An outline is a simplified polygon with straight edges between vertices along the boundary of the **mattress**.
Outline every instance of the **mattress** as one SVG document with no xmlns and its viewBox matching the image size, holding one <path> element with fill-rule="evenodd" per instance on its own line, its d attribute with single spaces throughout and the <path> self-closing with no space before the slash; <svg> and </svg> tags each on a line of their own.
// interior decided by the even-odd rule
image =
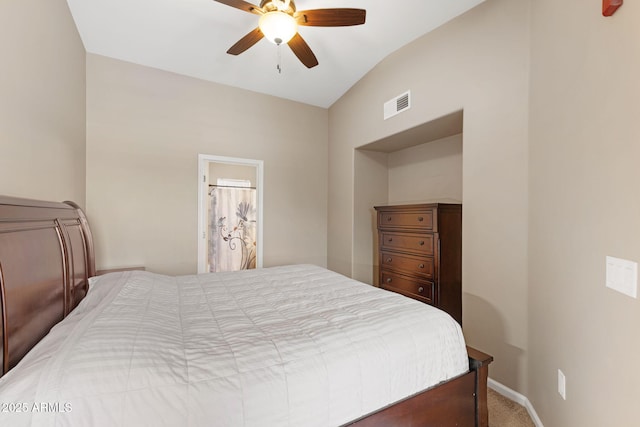
<svg viewBox="0 0 640 427">
<path fill-rule="evenodd" d="M 14 426 L 297 426 L 339 426 L 469 370 L 464 337 L 458 324 L 446 312 L 312 265 L 296 265 L 235 272 L 172 277 L 140 271 L 112 273 L 91 279 L 87 298 L 15 367 L 0 380 L 0 424 Z"/>
</svg>

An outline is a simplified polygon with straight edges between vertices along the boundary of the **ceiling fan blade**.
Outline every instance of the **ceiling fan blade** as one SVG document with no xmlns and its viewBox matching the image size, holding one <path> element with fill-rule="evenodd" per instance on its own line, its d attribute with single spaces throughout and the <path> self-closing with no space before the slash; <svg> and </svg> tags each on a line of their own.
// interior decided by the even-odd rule
<svg viewBox="0 0 640 427">
<path fill-rule="evenodd" d="M 265 12 L 258 6 L 242 0 L 214 0 L 214 1 L 248 12 L 261 15 Z"/>
<path fill-rule="evenodd" d="M 318 61 L 314 54 L 308 45 L 300 35 L 297 32 L 292 39 L 287 43 L 293 52 L 298 58 L 307 68 L 311 68 L 318 65 Z"/>
<path fill-rule="evenodd" d="M 245 51 L 261 40 L 264 36 L 262 32 L 259 28 L 256 28 L 242 38 L 231 47 L 227 52 L 228 54 L 237 55 Z"/>
<path fill-rule="evenodd" d="M 296 20 L 299 25 L 308 26 L 333 27 L 340 26 L 351 26 L 364 24 L 366 19 L 366 10 L 350 8 L 335 8 L 331 9 L 322 9 L 299 11 L 294 14 Z"/>
</svg>

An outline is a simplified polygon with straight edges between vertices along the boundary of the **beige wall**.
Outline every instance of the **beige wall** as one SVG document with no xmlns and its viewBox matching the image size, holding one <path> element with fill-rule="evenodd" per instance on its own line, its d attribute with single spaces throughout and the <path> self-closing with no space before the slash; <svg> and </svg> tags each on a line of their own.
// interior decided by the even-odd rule
<svg viewBox="0 0 640 427">
<path fill-rule="evenodd" d="M 0 119 L 0 194 L 57 201 L 72 200 L 84 206 L 85 200 L 85 51 L 65 0 L 5 0 L 0 3 Z"/>
<path fill-rule="evenodd" d="M 439 201 L 462 202 L 462 179 L 463 135 L 459 134 L 454 136 L 424 143 L 416 146 L 393 152 L 388 154 L 389 182 L 389 194 L 388 201 L 393 204 L 414 203 L 429 201 Z"/>
<path fill-rule="evenodd" d="M 528 223 L 527 170 L 528 166 L 527 129 L 528 110 L 529 4 L 528 0 L 489 0 L 464 15 L 392 54 L 370 72 L 329 109 L 329 226 L 328 259 L 329 267 L 345 274 L 355 276 L 372 269 L 371 245 L 360 237 L 373 230 L 371 215 L 363 206 L 372 206 L 388 195 L 380 189 L 363 187 L 361 175 L 362 155 L 354 149 L 464 108 L 463 137 L 462 198 L 464 206 L 463 225 L 463 318 L 465 336 L 470 344 L 493 354 L 496 359 L 490 376 L 517 391 L 526 391 L 528 338 L 527 315 L 527 229 Z M 412 92 L 412 109 L 385 121 L 382 116 L 384 102 L 408 89 Z M 375 161 L 367 161 L 366 173 L 373 173 Z"/>
<path fill-rule="evenodd" d="M 530 154 L 529 337 L 529 396 L 546 427 L 581 426 L 638 426 L 638 402 L 640 398 L 640 375 L 637 364 L 640 347 L 640 302 L 605 288 L 605 255 L 640 261 L 640 202 L 638 187 L 640 178 L 640 3 L 627 0 L 612 18 L 601 17 L 601 1 L 568 0 L 564 1 L 532 0 Z M 567 401 L 562 400 L 556 391 L 558 367 L 567 377 Z"/>
<path fill-rule="evenodd" d="M 366 283 L 378 285 L 374 267 L 377 263 L 376 216 L 374 206 L 387 204 L 389 183 L 388 154 L 366 150 L 353 150 L 353 210 L 351 214 L 355 220 L 352 231 L 346 224 L 333 225 L 340 228 L 332 230 L 346 233 L 350 231 L 353 233 L 352 262 L 351 272 L 341 272 Z M 330 250 L 328 254 L 329 258 L 335 258 L 336 253 Z M 332 207 L 330 212 L 338 210 Z M 335 265 L 332 269 L 338 270 Z M 350 261 L 346 257 L 344 261 Z M 345 182 L 345 186 L 350 184 Z M 337 264 L 334 259 L 333 264 Z"/>
<path fill-rule="evenodd" d="M 264 160 L 264 266 L 305 262 L 326 265 L 327 207 L 327 143 L 328 115 L 327 110 L 152 69 L 90 54 L 87 58 L 87 213 L 95 233 L 98 267 L 113 267 L 138 264 L 157 272 L 174 274 L 195 273 L 197 264 L 197 182 L 198 154 L 204 154 Z"/>
</svg>

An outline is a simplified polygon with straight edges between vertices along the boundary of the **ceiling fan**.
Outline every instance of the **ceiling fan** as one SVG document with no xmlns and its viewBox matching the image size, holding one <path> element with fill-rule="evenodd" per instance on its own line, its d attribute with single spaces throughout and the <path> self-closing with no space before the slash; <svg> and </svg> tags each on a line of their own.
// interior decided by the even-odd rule
<svg viewBox="0 0 640 427">
<path fill-rule="evenodd" d="M 262 0 L 259 6 L 250 3 L 243 0 L 213 0 L 220 3 L 260 16 L 258 27 L 253 30 L 243 37 L 228 50 L 227 54 L 238 55 L 251 47 L 264 37 L 276 45 L 287 44 L 302 63 L 308 68 L 318 65 L 318 61 L 311 49 L 298 32 L 298 25 L 305 26 L 331 27 L 361 25 L 365 23 L 366 11 L 362 9 L 346 8 L 337 8 L 297 11 L 294 0 Z"/>
</svg>

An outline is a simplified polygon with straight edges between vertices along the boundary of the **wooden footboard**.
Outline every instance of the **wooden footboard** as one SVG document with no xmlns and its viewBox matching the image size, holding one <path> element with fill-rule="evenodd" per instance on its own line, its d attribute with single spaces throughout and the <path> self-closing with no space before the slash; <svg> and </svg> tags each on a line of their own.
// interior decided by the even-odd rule
<svg viewBox="0 0 640 427">
<path fill-rule="evenodd" d="M 467 351 L 469 356 L 470 368 L 473 372 L 476 372 L 475 388 L 476 406 L 476 426 L 481 427 L 488 427 L 488 406 L 487 402 L 488 394 L 487 386 L 488 376 L 488 370 L 489 364 L 493 361 L 493 357 L 487 354 L 468 346 L 467 347 Z"/>
<path fill-rule="evenodd" d="M 346 425 L 352 427 L 452 427 L 456 426 L 463 427 L 469 426 L 488 427 L 487 392 L 488 366 L 493 361 L 493 357 L 468 346 L 467 350 L 469 357 L 469 372 L 446 382 L 438 385 Z"/>
</svg>

